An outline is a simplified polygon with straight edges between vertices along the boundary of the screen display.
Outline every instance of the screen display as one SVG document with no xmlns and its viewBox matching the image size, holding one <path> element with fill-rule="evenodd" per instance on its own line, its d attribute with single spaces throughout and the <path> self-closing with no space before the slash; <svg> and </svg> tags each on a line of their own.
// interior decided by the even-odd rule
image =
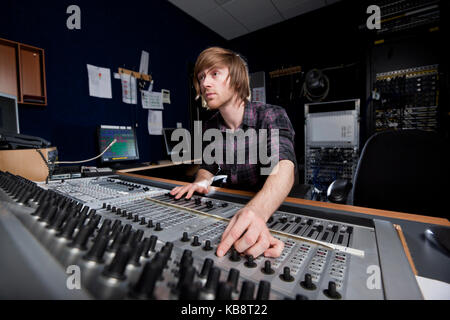
<svg viewBox="0 0 450 320">
<path fill-rule="evenodd" d="M 101 157 L 102 162 L 117 162 L 131 160 L 135 160 L 139 159 L 139 157 L 135 132 L 131 127 L 107 126 L 101 126 L 99 132 L 99 138 L 100 152 L 103 152 L 108 145 L 115 139 L 118 141 L 110 147 Z"/>
</svg>

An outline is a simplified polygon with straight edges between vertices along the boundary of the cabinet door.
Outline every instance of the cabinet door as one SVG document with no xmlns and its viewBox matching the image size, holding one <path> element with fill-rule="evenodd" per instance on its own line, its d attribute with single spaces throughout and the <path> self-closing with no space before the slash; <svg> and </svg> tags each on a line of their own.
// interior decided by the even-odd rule
<svg viewBox="0 0 450 320">
<path fill-rule="evenodd" d="M 43 71 L 42 50 L 21 46 L 20 49 L 21 74 L 22 88 L 22 94 L 24 102 L 37 102 L 42 101 L 45 97 L 44 85 L 43 76 Z"/>
<path fill-rule="evenodd" d="M 17 64 L 17 51 L 18 45 L 14 43 L 10 42 L 4 41 L 0 39 L 0 92 L 2 92 L 19 97 L 19 92 Z"/>
</svg>

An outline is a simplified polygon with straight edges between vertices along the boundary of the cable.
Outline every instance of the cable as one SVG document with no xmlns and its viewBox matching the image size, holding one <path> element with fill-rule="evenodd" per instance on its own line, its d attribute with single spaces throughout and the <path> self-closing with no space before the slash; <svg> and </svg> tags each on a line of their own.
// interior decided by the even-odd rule
<svg viewBox="0 0 450 320">
<path fill-rule="evenodd" d="M 53 164 L 69 164 L 82 163 L 91 161 L 96 159 L 102 156 L 111 146 L 117 142 L 117 139 L 114 139 L 102 153 L 95 157 L 87 160 L 79 161 L 70 161 L 61 162 L 59 161 L 51 163 Z"/>
<path fill-rule="evenodd" d="M 48 172 L 46 179 L 46 184 L 48 184 L 48 181 L 50 174 L 51 169 L 49 165 L 47 160 L 46 160 L 44 155 L 42 153 L 40 149 L 36 149 L 36 150 L 40 155 L 44 162 L 47 168 Z"/>
</svg>

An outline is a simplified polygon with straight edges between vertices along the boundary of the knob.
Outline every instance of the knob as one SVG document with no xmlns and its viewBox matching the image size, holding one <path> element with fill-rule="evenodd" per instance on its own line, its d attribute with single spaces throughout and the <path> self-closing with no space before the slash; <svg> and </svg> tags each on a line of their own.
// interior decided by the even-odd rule
<svg viewBox="0 0 450 320">
<path fill-rule="evenodd" d="M 140 220 L 139 221 L 139 217 L 137 214 L 135 215 L 134 216 L 133 222 L 139 222 Z"/>
<path fill-rule="evenodd" d="M 210 240 L 206 240 L 205 243 L 205 247 L 204 245 L 203 250 L 208 251 L 212 250 L 214 248 L 211 246 L 211 242 Z"/>
<path fill-rule="evenodd" d="M 198 236 L 194 236 L 193 241 L 191 244 L 193 246 L 199 246 L 202 244 L 199 242 L 199 238 Z"/>
<path fill-rule="evenodd" d="M 304 288 L 308 290 L 314 290 L 316 289 L 316 285 L 312 282 L 312 278 L 311 274 L 307 273 L 306 273 L 304 277 L 304 281 L 303 281 L 299 284 Z"/>
<path fill-rule="evenodd" d="M 212 267 L 209 273 L 207 281 L 205 286 L 205 290 L 211 292 L 216 292 L 216 290 L 220 277 L 220 273 L 221 273 L 220 269 L 216 267 Z"/>
<path fill-rule="evenodd" d="M 190 239 L 187 232 L 183 232 L 183 235 L 181 239 L 182 242 L 186 242 L 190 241 Z"/>
<path fill-rule="evenodd" d="M 86 250 L 87 248 L 86 244 L 89 237 L 92 233 L 94 231 L 92 227 L 88 226 L 84 226 L 77 234 L 75 238 L 72 243 L 69 244 L 69 247 L 73 247 L 77 248 L 81 250 Z"/>
<path fill-rule="evenodd" d="M 122 246 L 119 250 L 114 257 L 114 258 L 110 264 L 104 269 L 103 274 L 104 276 L 109 277 L 115 278 L 121 280 L 125 280 L 126 278 L 124 272 L 127 265 L 130 257 L 131 251 L 129 246 Z"/>
<path fill-rule="evenodd" d="M 253 282 L 249 281 L 244 281 L 242 285 L 240 296 L 239 295 L 239 300 L 254 300 L 254 295 L 255 285 Z"/>
<path fill-rule="evenodd" d="M 213 266 L 214 262 L 212 259 L 208 258 L 207 257 L 204 261 L 202 269 L 200 275 L 199 273 L 199 277 L 204 278 L 206 278 L 208 275 L 210 271 Z"/>
<path fill-rule="evenodd" d="M 154 230 L 156 231 L 160 231 L 163 230 L 163 229 L 160 224 L 161 223 L 157 222 Z"/>
<path fill-rule="evenodd" d="M 127 219 L 132 220 L 133 219 L 133 215 L 132 212 L 129 212 L 127 216 Z"/>
<path fill-rule="evenodd" d="M 247 257 L 247 261 L 243 264 L 247 267 L 250 268 L 254 268 L 258 265 L 254 262 L 254 258 L 253 255 L 248 255 Z"/>
<path fill-rule="evenodd" d="M 153 298 L 153 293 L 155 286 L 156 282 L 160 276 L 161 270 L 160 266 L 153 261 L 146 263 L 142 272 L 138 280 L 135 285 L 131 289 L 129 294 L 132 298 L 145 299 L 149 298 Z"/>
<path fill-rule="evenodd" d="M 140 221 L 140 225 L 145 225 L 146 223 L 145 217 L 142 217 Z"/>
<path fill-rule="evenodd" d="M 287 282 L 290 282 L 294 281 L 294 277 L 290 274 L 290 268 L 288 267 L 284 267 L 283 272 L 284 273 L 280 275 L 280 279 Z"/>
<path fill-rule="evenodd" d="M 83 258 L 85 260 L 93 261 L 99 263 L 103 263 L 104 261 L 103 256 L 106 250 L 106 249 L 109 239 L 107 236 L 101 235 L 102 236 L 98 237 L 88 252 Z"/>
<path fill-rule="evenodd" d="M 151 220 L 149 220 L 147 226 L 147 228 L 153 228 L 154 226 L 153 221 Z"/>
<path fill-rule="evenodd" d="M 261 270 L 264 274 L 268 274 L 269 275 L 274 273 L 274 271 L 271 267 L 271 262 L 268 260 L 266 260 L 265 263 L 264 268 L 261 269 Z"/>
<path fill-rule="evenodd" d="M 179 296 L 179 300 L 198 300 L 198 298 L 200 287 L 196 282 L 194 285 L 188 284 L 183 284 L 181 288 Z"/>
<path fill-rule="evenodd" d="M 218 286 L 216 296 L 216 300 L 231 300 L 231 296 L 233 289 L 231 284 L 227 282 L 220 282 Z"/>
<path fill-rule="evenodd" d="M 180 270 L 180 274 L 179 281 L 177 285 L 177 289 L 180 290 L 184 285 L 189 286 L 190 286 L 194 283 L 193 282 L 195 276 L 196 270 L 192 265 L 187 265 L 189 266 L 184 267 Z"/>
<path fill-rule="evenodd" d="M 270 291 L 270 282 L 263 280 L 261 280 L 259 284 L 257 295 L 257 300 L 267 300 L 269 299 Z"/>
<path fill-rule="evenodd" d="M 241 260 L 240 255 L 233 247 L 231 250 L 231 251 L 229 259 L 230 261 L 237 262 Z"/>
<path fill-rule="evenodd" d="M 328 284 L 328 289 L 326 289 L 324 290 L 324 294 L 330 298 L 335 299 L 340 299 L 341 297 L 340 293 L 336 291 L 336 284 L 334 281 L 330 281 Z"/>
<path fill-rule="evenodd" d="M 237 290 L 237 286 L 239 278 L 240 272 L 238 269 L 232 268 L 231 268 L 228 275 L 227 282 L 231 284 L 232 288 L 234 291 Z"/>
</svg>

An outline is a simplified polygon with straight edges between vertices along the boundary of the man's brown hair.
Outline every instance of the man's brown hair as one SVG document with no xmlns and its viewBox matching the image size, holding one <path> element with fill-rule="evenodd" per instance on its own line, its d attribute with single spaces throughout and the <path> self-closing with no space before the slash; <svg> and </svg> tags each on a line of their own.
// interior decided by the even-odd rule
<svg viewBox="0 0 450 320">
<path fill-rule="evenodd" d="M 230 50 L 218 47 L 211 47 L 201 52 L 196 62 L 194 69 L 194 85 L 197 94 L 197 98 L 201 96 L 200 83 L 198 77 L 199 73 L 206 69 L 218 66 L 224 66 L 229 68 L 230 87 L 234 89 L 240 99 L 246 102 L 248 102 L 250 98 L 250 90 L 248 68 L 246 63 L 243 58 L 236 53 Z"/>
</svg>

